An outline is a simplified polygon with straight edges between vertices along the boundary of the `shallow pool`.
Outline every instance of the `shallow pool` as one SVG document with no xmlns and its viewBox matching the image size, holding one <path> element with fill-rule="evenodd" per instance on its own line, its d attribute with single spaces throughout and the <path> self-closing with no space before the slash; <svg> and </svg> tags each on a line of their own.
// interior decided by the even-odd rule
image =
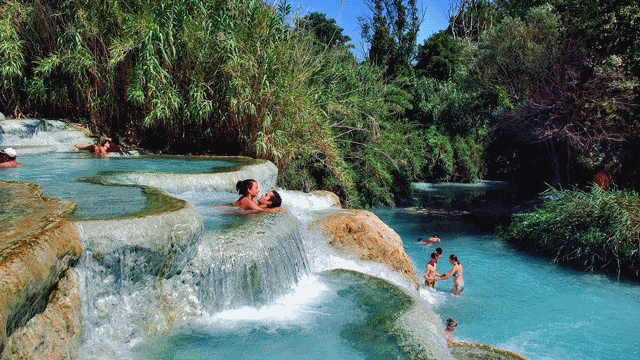
<svg viewBox="0 0 640 360">
<path fill-rule="evenodd" d="M 640 359 L 640 284 L 614 280 L 607 276 L 590 274 L 564 269 L 549 262 L 519 253 L 498 237 L 474 234 L 473 229 L 457 220 L 430 216 L 406 209 L 379 210 L 375 213 L 402 237 L 407 252 L 412 259 L 419 275 L 423 274 L 431 252 L 438 246 L 443 248 L 443 256 L 438 265 L 438 272 L 447 272 L 452 268 L 448 261 L 449 254 L 455 254 L 463 266 L 466 288 L 461 296 L 451 296 L 452 280 L 436 282 L 436 291 L 421 289 L 421 296 L 442 319 L 453 318 L 459 323 L 454 336 L 457 340 L 486 343 L 496 347 L 513 351 L 529 359 Z M 443 241 L 438 245 L 430 246 L 417 243 L 417 237 L 428 237 L 436 233 Z"/>
<path fill-rule="evenodd" d="M 32 154 L 19 156 L 20 167 L 0 170 L 0 180 L 32 182 L 41 186 L 44 195 L 64 200 L 75 201 L 77 205 L 76 216 L 94 218 L 112 218 L 141 211 L 147 203 L 148 197 L 143 187 L 125 186 L 108 186 L 96 183 L 102 174 L 123 172 L 174 173 L 182 174 L 218 172 L 236 165 L 235 161 L 215 160 L 210 158 L 188 157 L 158 157 L 152 156 L 130 157 L 97 157 L 85 152 L 76 153 L 60 153 Z"/>
</svg>

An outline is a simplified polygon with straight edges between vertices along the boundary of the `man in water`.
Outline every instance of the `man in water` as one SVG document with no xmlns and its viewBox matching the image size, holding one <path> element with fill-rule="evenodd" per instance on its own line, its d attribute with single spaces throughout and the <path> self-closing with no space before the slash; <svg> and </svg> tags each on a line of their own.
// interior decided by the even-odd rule
<svg viewBox="0 0 640 360">
<path fill-rule="evenodd" d="M 281 196 L 280 196 L 278 192 L 274 190 L 266 193 L 258 200 L 258 204 L 260 207 L 267 208 L 276 208 L 281 206 L 282 202 Z"/>
<path fill-rule="evenodd" d="M 14 168 L 20 165 L 16 160 L 17 155 L 16 151 L 12 148 L 7 148 L 3 150 L 0 150 L 0 168 Z"/>
<path fill-rule="evenodd" d="M 425 282 L 425 287 L 435 288 L 434 287 L 436 279 L 436 276 L 440 276 L 437 272 L 437 264 L 439 257 L 437 253 L 433 252 L 430 260 L 427 264 L 425 270 L 424 276 Z"/>
<path fill-rule="evenodd" d="M 431 238 L 425 239 L 420 238 L 419 237 L 418 242 L 425 244 L 432 245 L 436 243 L 441 241 L 440 238 L 434 235 L 435 236 L 429 237 Z"/>
</svg>

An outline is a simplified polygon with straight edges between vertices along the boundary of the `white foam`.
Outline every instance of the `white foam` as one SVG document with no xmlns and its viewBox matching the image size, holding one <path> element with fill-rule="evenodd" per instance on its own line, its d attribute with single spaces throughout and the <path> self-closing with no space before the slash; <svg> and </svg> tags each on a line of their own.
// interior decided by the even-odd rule
<svg viewBox="0 0 640 360">
<path fill-rule="evenodd" d="M 433 310 L 435 310 L 446 303 L 448 296 L 446 293 L 434 289 L 428 288 L 421 288 L 419 292 L 420 299 L 421 299 Z"/>
<path fill-rule="evenodd" d="M 274 322 L 281 323 L 286 322 L 305 323 L 304 318 L 313 313 L 312 307 L 323 299 L 328 287 L 315 276 L 307 276 L 300 279 L 297 285 L 291 287 L 291 292 L 283 296 L 272 304 L 258 308 L 250 307 L 245 307 L 223 311 L 209 317 L 201 318 L 201 322 L 218 325 L 237 326 L 239 322 Z"/>
</svg>

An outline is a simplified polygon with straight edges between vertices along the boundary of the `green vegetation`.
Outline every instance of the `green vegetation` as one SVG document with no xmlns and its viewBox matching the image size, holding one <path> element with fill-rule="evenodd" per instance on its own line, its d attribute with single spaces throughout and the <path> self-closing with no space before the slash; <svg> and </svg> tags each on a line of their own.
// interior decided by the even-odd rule
<svg viewBox="0 0 640 360">
<path fill-rule="evenodd" d="M 620 187 L 633 188 L 640 176 L 635 143 L 640 139 L 640 126 L 637 120 L 640 65 L 640 6 L 629 0 L 603 5 L 594 0 L 508 1 L 463 0 L 456 2 L 449 28 L 417 45 L 417 35 L 422 17 L 415 0 L 364 0 L 372 12 L 360 23 L 370 49 L 361 62 L 350 53 L 349 39 L 335 21 L 318 12 L 298 17 L 286 2 L 268 6 L 260 0 L 56 1 L 7 0 L 0 2 L 0 113 L 68 119 L 86 124 L 93 132 L 116 138 L 128 145 L 177 154 L 243 155 L 271 160 L 281 169 L 279 183 L 286 188 L 304 190 L 323 189 L 335 192 L 349 206 L 393 205 L 413 181 L 474 181 L 481 178 L 511 180 L 537 192 L 547 183 L 562 186 L 586 186 L 596 171 L 606 171 Z"/>
<path fill-rule="evenodd" d="M 640 202 L 637 193 L 619 190 L 605 191 L 594 185 L 589 192 L 574 190 L 559 190 L 551 189 L 543 193 L 544 204 L 533 212 L 514 215 L 512 224 L 499 230 L 499 234 L 518 247 L 537 254 L 550 257 L 555 262 L 583 270 L 615 273 L 619 276 L 623 274 L 637 277 L 640 270 Z"/>
</svg>

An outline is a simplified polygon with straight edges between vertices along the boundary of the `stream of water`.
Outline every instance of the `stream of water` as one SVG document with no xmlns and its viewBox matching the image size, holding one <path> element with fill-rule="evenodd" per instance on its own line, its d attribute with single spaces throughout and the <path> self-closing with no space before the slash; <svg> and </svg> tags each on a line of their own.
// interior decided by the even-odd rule
<svg viewBox="0 0 640 360">
<path fill-rule="evenodd" d="M 445 254 L 437 269 L 441 272 L 449 271 L 448 254 L 456 254 L 465 268 L 466 289 L 461 296 L 450 295 L 451 281 L 438 282 L 435 290 L 423 289 L 414 297 L 396 275 L 373 264 L 353 261 L 340 256 L 305 231 L 307 224 L 328 211 L 321 201 L 283 190 L 286 207 L 292 215 L 285 219 L 240 215 L 225 206 L 237 198 L 233 193 L 188 191 L 172 195 L 186 200 L 198 209 L 205 224 L 191 262 L 171 278 L 118 279 L 96 261 L 89 248 L 78 268 L 83 280 L 85 310 L 85 339 L 79 355 L 83 359 L 389 359 L 422 358 L 419 343 L 430 343 L 431 358 L 451 359 L 444 347 L 441 332 L 433 330 L 451 316 L 459 324 L 454 336 L 457 340 L 485 343 L 517 353 L 529 359 L 640 359 L 640 311 L 640 286 L 604 276 L 574 272 L 519 253 L 495 236 L 484 234 L 456 218 L 434 216 L 413 208 L 379 209 L 374 212 L 400 235 L 420 277 L 434 247 L 416 243 L 418 237 L 440 236 Z M 77 216 L 106 219 L 140 211 L 148 200 L 143 186 L 110 186 L 80 180 L 114 172 L 127 171 L 179 173 L 204 173 L 233 166 L 232 162 L 174 158 L 103 159 L 79 153 L 20 156 L 21 168 L 0 171 L 0 180 L 33 182 L 42 186 L 44 195 L 78 202 Z M 408 320 L 422 305 L 432 309 L 436 316 L 421 313 Z"/>
<path fill-rule="evenodd" d="M 435 290 L 421 289 L 421 296 L 442 319 L 453 318 L 459 323 L 454 335 L 457 340 L 484 343 L 500 348 L 510 350 L 532 360 L 543 359 L 640 359 L 640 284 L 614 280 L 606 275 L 591 274 L 564 269 L 546 260 L 537 259 L 514 250 L 501 239 L 491 235 L 481 235 L 471 227 L 455 219 L 425 215 L 414 209 L 376 210 L 377 215 L 403 238 L 406 251 L 412 259 L 419 274 L 423 273 L 430 254 L 438 246 L 443 247 L 443 256 L 438 265 L 438 272 L 445 273 L 452 269 L 447 259 L 450 254 L 455 254 L 464 267 L 465 289 L 462 295 L 456 297 L 450 293 L 452 280 L 437 282 Z M 439 245 L 430 246 L 418 243 L 416 238 L 428 236 L 436 234 L 442 239 Z"/>
</svg>

